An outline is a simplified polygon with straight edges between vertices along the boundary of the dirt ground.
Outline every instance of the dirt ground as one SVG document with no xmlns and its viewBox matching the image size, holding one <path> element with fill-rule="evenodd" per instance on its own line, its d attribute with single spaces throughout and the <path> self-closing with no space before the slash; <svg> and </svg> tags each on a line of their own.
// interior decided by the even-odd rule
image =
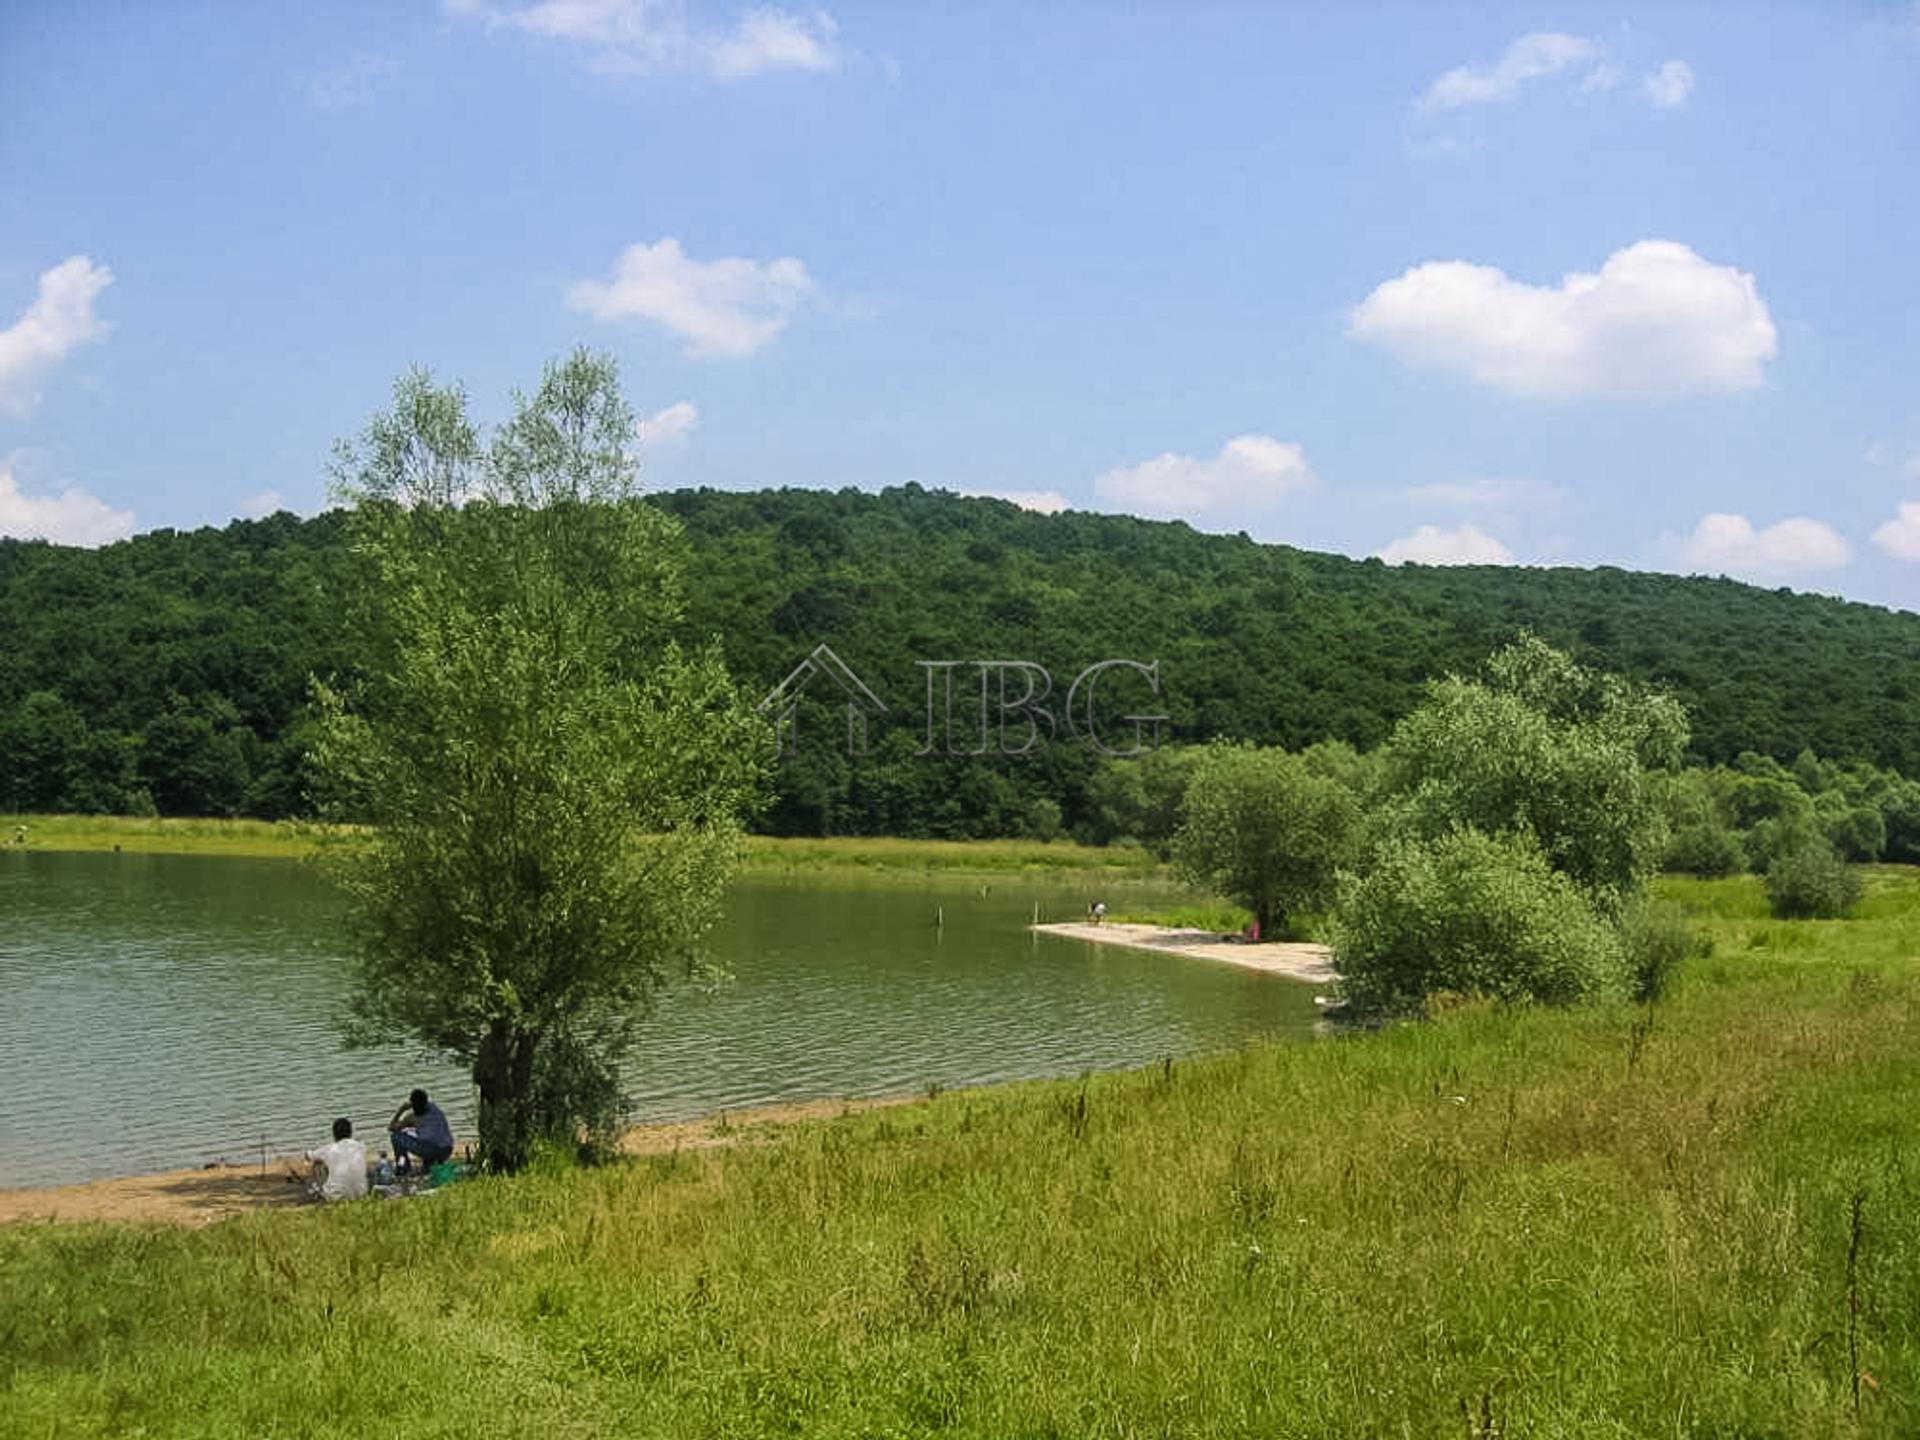
<svg viewBox="0 0 1920 1440">
<path fill-rule="evenodd" d="M 112 1178 L 64 1187 L 0 1191 L 0 1224 L 45 1220 L 143 1222 L 200 1226 L 250 1211 L 299 1207 L 312 1203 L 305 1199 L 304 1165 L 291 1155 L 259 1164 L 213 1166 L 148 1175 Z M 841 1100 L 808 1102 L 719 1114 L 691 1122 L 634 1128 L 622 1147 L 636 1155 L 734 1144 L 761 1127 L 806 1120 L 825 1119 L 885 1105 L 910 1103 L 910 1097 L 886 1100 Z"/>
</svg>

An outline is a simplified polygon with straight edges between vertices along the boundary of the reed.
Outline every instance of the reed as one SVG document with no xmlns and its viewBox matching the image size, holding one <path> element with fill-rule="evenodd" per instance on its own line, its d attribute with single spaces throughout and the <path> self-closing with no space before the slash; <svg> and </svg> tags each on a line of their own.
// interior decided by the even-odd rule
<svg viewBox="0 0 1920 1440">
<path fill-rule="evenodd" d="M 1920 876 L 1883 871 L 1854 921 L 1771 922 L 1740 886 L 1666 886 L 1712 935 L 1712 953 L 1682 961 L 1655 1006 L 1564 1012 L 1458 1005 L 1423 1023 L 1040 1083 L 942 1093 L 909 1104 L 733 1133 L 727 1145 L 450 1187 L 430 1199 L 251 1215 L 198 1230 L 33 1223 L 0 1230 L 0 1434 L 210 1436 L 290 1433 L 981 1436 L 1903 1436 L 1920 1432 L 1920 1172 L 1911 1117 L 1920 1112 Z"/>
</svg>

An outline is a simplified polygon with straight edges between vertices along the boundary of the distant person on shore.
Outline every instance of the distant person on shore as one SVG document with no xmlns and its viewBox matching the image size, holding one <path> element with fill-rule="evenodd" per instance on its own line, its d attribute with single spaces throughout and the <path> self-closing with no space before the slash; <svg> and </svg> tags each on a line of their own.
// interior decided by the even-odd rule
<svg viewBox="0 0 1920 1440">
<path fill-rule="evenodd" d="M 1090 907 L 1089 913 L 1093 924 L 1098 925 L 1103 924 L 1106 913 L 1105 903 L 1096 901 Z"/>
<path fill-rule="evenodd" d="M 449 1160 L 453 1154 L 454 1143 L 449 1121 L 440 1107 L 432 1103 L 425 1089 L 415 1088 L 404 1105 L 396 1112 L 388 1127 L 396 1153 L 404 1168 L 408 1156 L 418 1162 L 417 1169 L 424 1171 Z"/>
<path fill-rule="evenodd" d="M 306 1152 L 306 1157 L 311 1167 L 310 1192 L 315 1199 L 330 1201 L 363 1198 L 369 1193 L 366 1150 L 363 1142 L 354 1138 L 351 1119 L 340 1117 L 332 1123 L 332 1143 Z"/>
</svg>

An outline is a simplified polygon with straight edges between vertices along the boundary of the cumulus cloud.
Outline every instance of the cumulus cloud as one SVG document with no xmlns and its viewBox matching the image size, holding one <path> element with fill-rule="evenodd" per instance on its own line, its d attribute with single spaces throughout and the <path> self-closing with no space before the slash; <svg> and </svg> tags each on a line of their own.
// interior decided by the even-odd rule
<svg viewBox="0 0 1920 1440">
<path fill-rule="evenodd" d="M 639 317 L 661 323 L 687 341 L 688 355 L 712 358 L 740 358 L 757 352 L 776 337 L 814 285 L 802 262 L 789 256 L 765 264 L 734 256 L 705 263 L 688 258 L 677 241 L 669 236 L 652 245 L 634 244 L 618 259 L 611 282 L 581 281 L 568 290 L 569 306 L 603 321 Z"/>
<path fill-rule="evenodd" d="M 493 5 L 477 0 L 448 0 L 445 8 L 453 14 L 484 17 L 489 28 L 512 29 L 581 46 L 596 69 L 635 74 L 702 73 L 721 79 L 739 79 L 777 70 L 823 71 L 837 66 L 837 23 L 823 11 L 795 14 L 771 8 L 755 8 L 726 29 L 691 23 L 681 0 L 542 0 L 525 6 Z"/>
<path fill-rule="evenodd" d="M 94 302 L 113 277 L 105 266 L 95 266 L 86 256 L 77 255 L 40 274 L 37 297 L 15 324 L 0 332 L 0 407 L 24 416 L 39 402 L 38 383 L 42 375 L 77 345 L 103 337 L 108 327 L 94 313 Z"/>
<path fill-rule="evenodd" d="M 1844 538 L 1828 524 L 1797 516 L 1758 531 L 1743 515 L 1711 512 L 1701 518 L 1682 548 L 1687 563 L 1697 571 L 1769 579 L 1779 579 L 1836 569 L 1849 562 L 1850 550 Z"/>
<path fill-rule="evenodd" d="M 60 544 L 93 547 L 128 538 L 134 531 L 135 517 L 132 511 L 116 511 L 96 498 L 69 486 L 56 494 L 36 496 L 23 493 L 9 466 L 0 463 L 0 535 L 22 539 L 41 539 Z"/>
<path fill-rule="evenodd" d="M 1643 80 L 1642 94 L 1655 109 L 1673 109 L 1684 105 L 1693 88 L 1695 77 L 1690 66 L 1679 60 L 1668 60 Z"/>
<path fill-rule="evenodd" d="M 1775 327 L 1750 274 L 1703 260 L 1683 243 L 1644 239 L 1609 256 L 1598 273 L 1572 272 L 1556 286 L 1534 286 L 1511 278 L 1498 268 L 1456 260 L 1424 263 L 1377 287 L 1349 316 L 1352 334 L 1381 344 L 1408 363 L 1433 368 L 1462 370 L 1478 381 L 1515 394 L 1538 396 L 1614 395 L 1660 397 L 1749 388 L 1761 384 L 1763 364 L 1778 352 Z"/>
<path fill-rule="evenodd" d="M 638 427 L 638 438 L 642 445 L 660 445 L 683 444 L 697 425 L 699 417 L 697 407 L 689 401 L 680 401 L 642 420 Z"/>
<path fill-rule="evenodd" d="M 959 492 L 967 497 L 1005 500 L 1021 509 L 1040 514 L 1058 514 L 1070 508 L 1070 504 L 1065 497 L 1056 491 L 964 489 Z"/>
<path fill-rule="evenodd" d="M 1507 547 L 1469 523 L 1449 528 L 1421 524 L 1412 535 L 1395 540 L 1375 554 L 1387 564 L 1416 563 L 1426 565 L 1508 565 L 1514 559 Z"/>
<path fill-rule="evenodd" d="M 1903 502 L 1898 505 L 1895 518 L 1885 522 L 1875 529 L 1871 538 L 1876 547 L 1892 557 L 1905 561 L 1920 562 L 1920 502 Z"/>
<path fill-rule="evenodd" d="M 1416 107 L 1427 114 L 1475 105 L 1510 102 L 1530 83 L 1570 71 L 1591 71 L 1600 58 L 1600 46 L 1585 38 L 1553 32 L 1533 32 L 1515 40 L 1492 66 L 1462 66 L 1441 75 L 1421 98 Z"/>
<path fill-rule="evenodd" d="M 1299 446 L 1255 434 L 1230 439 L 1213 459 L 1203 459 L 1167 453 L 1139 465 L 1112 470 L 1095 479 L 1095 492 L 1102 501 L 1132 512 L 1165 516 L 1196 515 L 1232 507 L 1271 506 L 1290 493 L 1312 487 L 1317 481 Z"/>
</svg>

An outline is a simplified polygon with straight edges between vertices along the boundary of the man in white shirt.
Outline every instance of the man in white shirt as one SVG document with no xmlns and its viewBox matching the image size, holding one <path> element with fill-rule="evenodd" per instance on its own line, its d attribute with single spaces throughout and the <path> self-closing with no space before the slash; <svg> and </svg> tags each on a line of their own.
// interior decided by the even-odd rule
<svg viewBox="0 0 1920 1440">
<path fill-rule="evenodd" d="M 306 1157 L 313 1169 L 309 1189 L 315 1198 L 326 1201 L 361 1198 L 368 1194 L 368 1182 L 366 1150 L 363 1142 L 353 1138 L 352 1120 L 342 1116 L 333 1122 L 331 1144 L 308 1151 Z"/>
</svg>

